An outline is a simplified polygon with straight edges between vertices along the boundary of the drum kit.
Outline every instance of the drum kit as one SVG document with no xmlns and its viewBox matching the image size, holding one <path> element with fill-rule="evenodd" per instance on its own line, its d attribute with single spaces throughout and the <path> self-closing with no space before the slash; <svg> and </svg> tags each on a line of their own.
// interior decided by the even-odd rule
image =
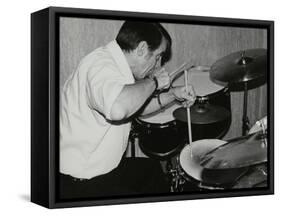
<svg viewBox="0 0 281 216">
<path fill-rule="evenodd" d="M 166 109 L 145 117 L 135 119 L 133 126 L 133 132 L 143 153 L 152 158 L 167 162 L 167 173 L 169 173 L 171 178 L 171 191 L 185 191 L 185 186 L 187 182 L 195 185 L 197 189 L 201 190 L 237 188 L 244 188 L 263 187 L 267 185 L 267 122 L 263 119 L 257 122 L 253 129 L 249 130 L 249 121 L 247 115 L 247 104 L 249 83 L 254 82 L 259 79 L 266 77 L 267 63 L 267 49 L 250 49 L 230 54 L 218 60 L 210 67 L 198 66 L 189 68 L 188 73 L 188 82 L 193 85 L 197 96 L 196 101 L 190 108 L 190 119 L 188 119 L 187 109 L 176 103 L 172 104 Z M 228 130 L 231 122 L 231 114 L 230 93 L 232 85 L 242 85 L 244 93 L 243 115 L 242 122 L 242 136 L 231 140 L 225 141 L 221 140 Z M 172 82 L 172 86 L 183 86 L 186 80 L 180 76 Z M 191 122 L 192 134 L 187 129 L 189 120 Z M 192 146 L 190 138 L 192 136 Z M 172 158 L 176 159 L 172 163 Z"/>
</svg>

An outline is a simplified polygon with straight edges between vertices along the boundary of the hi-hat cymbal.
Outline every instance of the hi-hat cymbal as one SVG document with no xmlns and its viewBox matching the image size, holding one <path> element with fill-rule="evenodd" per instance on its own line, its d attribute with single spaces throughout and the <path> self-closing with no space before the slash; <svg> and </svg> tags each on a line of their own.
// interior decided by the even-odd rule
<svg viewBox="0 0 281 216">
<path fill-rule="evenodd" d="M 267 49 L 250 49 L 247 50 L 236 52 L 228 55 L 222 58 L 217 61 L 211 66 L 210 75 L 212 80 L 224 83 L 238 83 L 250 81 L 259 78 L 266 76 L 267 66 Z"/>
<path fill-rule="evenodd" d="M 200 165 L 208 169 L 228 169 L 245 167 L 266 162 L 267 162 L 267 147 L 264 141 L 262 140 L 266 139 L 265 135 L 261 132 L 257 132 L 257 133 L 234 139 L 225 144 L 218 147 L 212 150 L 203 156 L 201 162 L 200 160 Z"/>
<path fill-rule="evenodd" d="M 230 112 L 226 109 L 223 107 L 213 105 L 209 104 L 195 104 L 190 108 L 191 118 L 191 123 L 196 124 L 209 124 L 219 122 L 225 120 L 229 117 L 230 117 Z M 187 122 L 187 117 L 186 108 L 180 107 L 173 112 L 173 116 L 178 120 L 180 121 Z"/>
</svg>

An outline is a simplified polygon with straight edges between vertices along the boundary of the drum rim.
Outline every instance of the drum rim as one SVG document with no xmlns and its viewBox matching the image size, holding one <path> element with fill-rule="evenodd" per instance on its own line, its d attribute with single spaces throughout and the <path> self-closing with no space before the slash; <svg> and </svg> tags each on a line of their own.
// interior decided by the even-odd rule
<svg viewBox="0 0 281 216">
<path fill-rule="evenodd" d="M 182 149 L 178 156 L 178 160 L 179 166 L 182 171 L 184 174 L 185 175 L 192 180 L 199 183 L 204 187 L 201 188 L 208 187 L 215 187 L 215 189 L 224 189 L 223 187 L 219 187 L 222 185 L 208 183 L 203 181 L 202 179 L 198 179 L 195 177 L 187 173 L 187 172 L 183 167 L 181 161 L 181 155 L 182 155 L 184 150 L 190 148 L 190 145 L 188 144 L 186 144 Z M 204 139 L 195 141 L 196 142 L 204 140 L 218 140 L 222 142 L 221 146 L 222 145 L 228 142 L 226 142 L 226 141 L 218 139 Z"/>
<path fill-rule="evenodd" d="M 167 158 L 170 158 L 177 154 L 179 152 L 180 154 L 180 151 L 183 147 L 184 144 L 183 143 L 179 143 L 176 147 L 169 151 L 164 153 L 160 153 L 149 150 L 142 145 L 142 143 L 139 143 L 139 147 L 140 147 L 143 153 L 149 157 L 153 158 L 154 157 L 159 159 L 160 160 L 167 160 Z"/>
<path fill-rule="evenodd" d="M 198 184 L 197 186 L 204 189 L 205 188 L 206 189 L 211 188 L 216 190 L 227 189 L 242 189 L 244 188 L 240 188 L 234 187 L 238 185 L 239 180 L 240 180 L 248 174 L 251 170 L 255 169 L 259 166 L 262 165 L 266 165 L 267 162 L 263 162 L 251 165 L 252 166 L 245 167 L 243 168 L 248 169 L 242 173 L 236 180 L 235 184 L 230 187 L 225 186 L 227 185 L 219 184 L 214 184 L 206 182 L 205 182 L 201 179 L 199 179 L 194 176 L 193 176 L 190 174 L 184 169 L 180 159 L 185 149 L 189 149 L 190 148 L 189 144 L 186 144 L 182 149 L 182 150 L 177 157 L 178 157 L 177 161 L 178 161 L 179 168 L 181 172 L 180 172 L 183 178 L 184 178 L 187 180 L 189 179 L 194 182 Z M 226 142 L 227 144 L 227 141 L 221 140 L 220 141 Z M 220 140 L 218 139 L 213 139 L 216 140 Z M 260 181 L 259 184 L 261 183 Z"/>
<path fill-rule="evenodd" d="M 190 180 L 198 185 L 196 186 L 203 189 L 209 189 L 207 188 L 211 189 L 210 188 L 217 190 L 222 190 L 226 189 L 224 187 L 220 187 L 220 185 L 212 184 L 203 182 L 202 180 L 199 180 L 190 175 L 182 168 L 181 163 L 179 166 L 180 172 L 182 176 L 185 180 Z"/>
<path fill-rule="evenodd" d="M 214 92 L 213 93 L 202 96 L 198 95 L 196 96 L 196 100 L 203 99 L 201 98 L 206 98 L 206 100 L 210 100 L 208 99 L 213 98 L 219 96 L 222 92 L 224 93 L 229 92 L 229 88 L 228 85 L 224 87 L 218 91 Z"/>
<path fill-rule="evenodd" d="M 210 74 L 211 69 L 207 70 L 201 69 L 201 67 L 207 67 L 203 65 L 200 65 L 193 68 L 197 70 L 195 71 L 199 71 L 203 73 L 209 73 L 209 76 L 208 76 L 211 82 L 218 86 L 221 86 L 221 89 L 218 90 L 209 94 L 203 95 L 197 95 L 197 98 L 206 98 L 208 99 L 209 97 L 213 97 L 217 94 L 221 92 L 225 92 L 229 91 L 229 86 L 230 85 L 226 84 L 225 85 L 219 84 L 215 82 L 211 79 Z M 174 87 L 181 86 L 179 85 L 171 85 Z M 197 73 L 193 71 L 189 72 L 192 73 L 196 74 Z"/>
<path fill-rule="evenodd" d="M 165 123 L 152 123 L 139 119 L 141 118 L 136 118 L 135 121 L 139 124 L 146 127 L 147 128 L 154 128 L 158 129 L 157 128 L 161 129 L 169 127 L 174 126 L 177 124 L 176 120 L 169 121 Z"/>
</svg>

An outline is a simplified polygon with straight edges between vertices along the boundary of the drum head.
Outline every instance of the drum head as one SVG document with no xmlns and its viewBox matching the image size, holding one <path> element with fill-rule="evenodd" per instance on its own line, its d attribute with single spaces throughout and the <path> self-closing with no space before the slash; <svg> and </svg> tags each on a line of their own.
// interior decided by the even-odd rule
<svg viewBox="0 0 281 216">
<path fill-rule="evenodd" d="M 201 181 L 202 181 L 202 175 L 204 167 L 200 166 L 200 165 L 196 159 L 191 157 L 191 150 L 190 145 L 186 145 L 180 154 L 180 164 L 182 168 L 186 173 L 187 174 L 196 180 Z M 221 140 L 215 139 L 202 139 L 204 140 L 199 140 L 192 143 L 192 154 L 197 156 L 198 157 L 205 155 L 205 154 L 213 149 L 226 143 L 226 142 Z"/>
<path fill-rule="evenodd" d="M 205 67 L 201 66 L 198 66 L 189 71 L 188 76 L 188 84 L 189 82 L 192 86 L 193 85 L 195 92 L 197 96 L 206 96 L 210 94 L 215 93 L 226 87 L 224 86 L 222 86 L 215 83 L 211 81 L 210 76 L 209 70 L 204 70 Z M 184 80 L 184 75 L 181 75 L 173 84 L 173 86 L 181 86 L 185 85 Z"/>
<path fill-rule="evenodd" d="M 200 182 L 202 187 L 211 186 L 215 186 L 211 189 L 216 189 L 231 188 L 236 183 L 238 179 L 248 171 L 247 167 L 231 169 L 215 170 L 217 169 L 206 169 L 200 165 L 200 158 L 212 150 L 226 143 L 226 142 L 221 140 L 215 139 L 206 139 L 204 140 L 199 140 L 192 143 L 192 153 L 193 157 L 191 157 L 191 151 L 190 146 L 186 146 L 182 151 L 180 155 L 180 164 L 182 168 L 186 173 L 187 175 Z"/>
<path fill-rule="evenodd" d="M 149 123 L 158 124 L 164 124 L 168 122 L 174 121 L 175 119 L 173 115 L 173 111 L 182 106 L 178 104 L 173 104 L 165 109 L 144 117 L 142 117 L 138 118 L 142 121 Z"/>
</svg>

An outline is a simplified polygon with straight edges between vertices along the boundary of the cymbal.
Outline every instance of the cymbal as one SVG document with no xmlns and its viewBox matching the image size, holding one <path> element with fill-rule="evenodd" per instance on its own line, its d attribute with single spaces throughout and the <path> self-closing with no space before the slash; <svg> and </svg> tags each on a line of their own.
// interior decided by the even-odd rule
<svg viewBox="0 0 281 216">
<path fill-rule="evenodd" d="M 218 147 L 205 154 L 200 160 L 200 165 L 208 169 L 228 169 L 245 167 L 267 162 L 267 147 L 263 140 L 267 138 L 261 132 L 256 133 L 234 139 L 225 144 Z"/>
<path fill-rule="evenodd" d="M 230 112 L 226 109 L 223 107 L 213 105 L 209 104 L 195 104 L 190 108 L 191 118 L 191 123 L 196 124 L 209 124 L 219 122 L 225 120 L 229 117 L 230 117 Z M 187 117 L 186 108 L 180 107 L 173 112 L 173 116 L 178 120 L 180 121 L 187 122 Z"/>
<path fill-rule="evenodd" d="M 267 49 L 249 49 L 232 53 L 220 59 L 213 64 L 210 71 L 210 76 L 212 80 L 224 83 L 238 83 L 245 82 L 257 79 L 266 76 L 267 66 Z"/>
</svg>

